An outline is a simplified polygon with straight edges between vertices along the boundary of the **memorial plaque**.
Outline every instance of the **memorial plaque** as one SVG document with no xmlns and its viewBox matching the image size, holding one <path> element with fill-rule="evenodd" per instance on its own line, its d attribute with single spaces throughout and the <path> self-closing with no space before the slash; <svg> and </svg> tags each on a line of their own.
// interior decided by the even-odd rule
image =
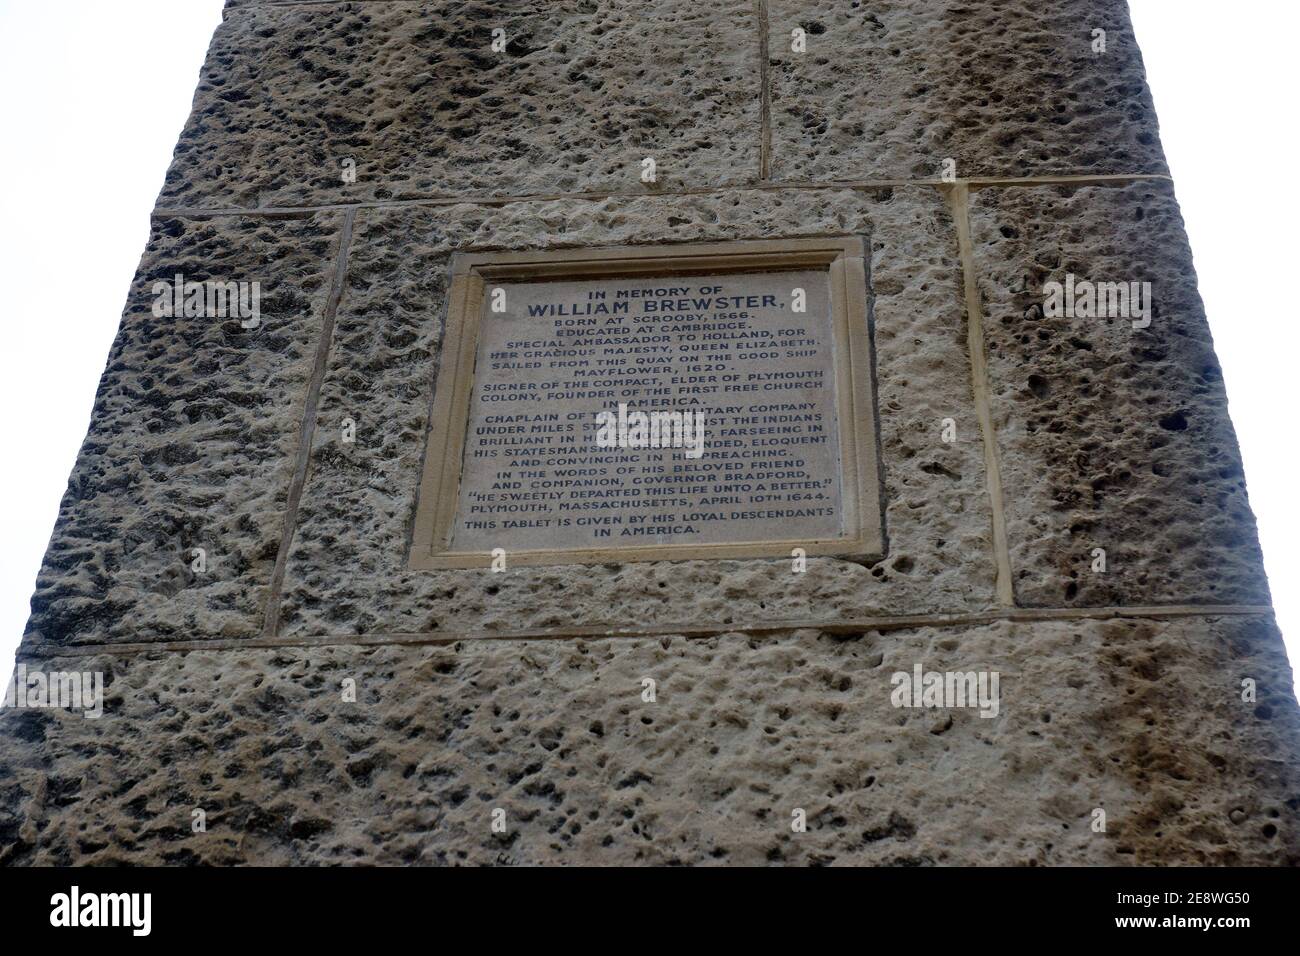
<svg viewBox="0 0 1300 956">
<path fill-rule="evenodd" d="M 790 555 L 798 547 L 808 554 L 879 555 L 883 550 L 864 268 L 859 239 L 595 250 L 559 255 L 471 255 L 458 257 L 411 558 L 413 568 L 481 566 L 500 548 L 516 564 Z"/>
</svg>

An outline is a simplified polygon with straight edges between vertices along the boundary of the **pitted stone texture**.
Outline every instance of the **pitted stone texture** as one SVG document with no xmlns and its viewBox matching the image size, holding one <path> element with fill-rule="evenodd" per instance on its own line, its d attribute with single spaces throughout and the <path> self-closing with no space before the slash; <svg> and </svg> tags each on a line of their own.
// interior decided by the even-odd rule
<svg viewBox="0 0 1300 956">
<path fill-rule="evenodd" d="M 159 201 L 161 206 L 279 206 L 454 194 L 547 194 L 581 191 L 650 191 L 741 182 L 757 177 L 760 130 L 759 64 L 752 2 L 721 0 L 704 4 L 682 0 L 550 0 L 541 4 L 516 0 L 440 0 L 426 3 L 346 3 L 291 7 L 253 6 L 230 9 L 214 38 L 188 121 Z M 656 183 L 642 183 L 643 159 L 656 160 Z M 506 51 L 489 49 L 496 28 L 506 30 Z M 344 183 L 342 161 L 355 159 L 356 183 Z"/>
<path fill-rule="evenodd" d="M 938 179 L 945 159 L 954 159 L 958 177 L 1166 171 L 1155 114 L 1124 0 L 908 0 L 886 3 L 849 3 L 842 0 L 771 0 L 769 18 L 771 70 L 772 175 L 775 180 Z M 807 33 L 807 53 L 793 53 L 791 32 L 801 26 Z M 1107 30 L 1105 54 L 1092 53 L 1093 28 Z"/>
<path fill-rule="evenodd" d="M 1050 187 L 979 191 L 972 198 L 973 242 L 985 312 L 993 413 L 1001 454 L 1015 590 L 1020 603 L 1046 606 L 1192 603 L 1269 603 L 1269 594 L 1222 380 L 1196 286 L 1192 259 L 1171 185 L 1154 181 L 1120 187 Z M 1043 318 L 1044 284 L 1065 281 L 1068 273 L 1093 282 L 1150 282 L 1155 312 L 1148 329 L 1133 329 L 1131 319 Z M 1092 571 L 1094 548 L 1105 549 L 1106 573 Z"/>
<path fill-rule="evenodd" d="M 3 711 L 0 723 L 0 862 L 11 864 L 541 864 L 1296 864 L 1300 859 L 1297 709 L 1278 635 L 1265 618 L 1176 621 L 1053 622 L 829 637 L 809 630 L 784 637 L 543 642 L 474 641 L 447 646 L 215 651 L 157 657 L 65 659 L 47 666 L 110 671 L 105 717 L 95 721 L 67 712 Z M 910 674 L 916 662 L 931 671 L 999 671 L 999 712 L 894 708 L 892 674 Z M 1259 701 L 1242 703 L 1239 682 L 1246 675 L 1258 681 Z M 206 811 L 207 832 L 190 831 L 195 808 Z M 1092 832 L 1094 808 L 1106 810 L 1106 833 Z M 807 833 L 790 829 L 796 808 L 806 811 Z M 505 810 L 506 834 L 490 830 L 496 808 Z M 654 703 L 642 701 L 644 678 L 656 681 Z M 356 703 L 343 701 L 344 680 L 356 681 Z"/>
<path fill-rule="evenodd" d="M 290 219 L 155 220 L 92 411 L 89 432 L 79 454 L 38 579 L 27 630 L 29 637 L 68 644 L 244 636 L 256 633 L 283 526 L 285 496 L 293 468 L 310 368 L 316 352 L 337 246 L 337 215 Z M 245 330 L 239 318 L 154 317 L 154 283 L 173 282 L 178 273 L 187 281 L 260 282 L 260 327 Z M 193 548 L 206 550 L 206 570 L 195 573 Z"/>
<path fill-rule="evenodd" d="M 971 402 L 960 273 L 951 218 L 937 191 L 922 187 L 875 195 L 789 191 L 575 203 L 548 202 L 365 211 L 359 215 L 321 405 L 311 467 L 286 574 L 281 633 L 294 635 L 660 624 L 677 628 L 704 621 L 725 625 L 987 607 L 994 601 L 991 526 L 979 432 Z M 516 569 L 452 571 L 407 571 L 406 563 L 445 314 L 450 253 L 457 249 L 564 247 L 869 233 L 889 555 L 872 567 L 831 559 L 809 559 L 807 573 L 793 574 L 789 560 L 663 562 Z M 958 442 L 947 445 L 940 439 L 945 417 L 957 420 Z M 343 442 L 342 422 L 357 422 L 355 443 Z"/>
</svg>

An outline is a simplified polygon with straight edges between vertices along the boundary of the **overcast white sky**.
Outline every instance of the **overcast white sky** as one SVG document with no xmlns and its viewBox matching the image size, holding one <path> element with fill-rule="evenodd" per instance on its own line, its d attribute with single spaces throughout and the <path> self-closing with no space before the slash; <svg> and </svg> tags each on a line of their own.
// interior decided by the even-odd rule
<svg viewBox="0 0 1300 956">
<path fill-rule="evenodd" d="M 6 306 L 0 360 L 0 503 L 0 679 L 6 682 L 38 569 L 78 447 L 85 433 L 93 397 L 133 274 L 147 238 L 149 215 L 186 116 L 210 35 L 220 19 L 221 0 L 0 0 L 0 282 Z M 1240 0 L 1229 9 L 1208 0 L 1130 0 L 1200 280 L 1226 381 L 1275 601 L 1292 660 L 1300 660 L 1300 597 L 1294 587 L 1300 515 L 1292 489 L 1297 461 L 1294 411 L 1300 404 L 1300 321 L 1289 293 L 1296 273 L 1294 228 L 1300 209 L 1290 167 L 1295 160 L 1297 4 L 1275 0 Z"/>
</svg>

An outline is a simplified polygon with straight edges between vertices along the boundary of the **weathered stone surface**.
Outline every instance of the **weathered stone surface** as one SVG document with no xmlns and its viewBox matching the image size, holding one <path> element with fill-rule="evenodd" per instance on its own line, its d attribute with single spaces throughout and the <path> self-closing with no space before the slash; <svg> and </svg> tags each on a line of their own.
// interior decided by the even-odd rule
<svg viewBox="0 0 1300 956">
<path fill-rule="evenodd" d="M 1090 864 L 1248 864 L 1300 862 L 1297 738 L 1300 722 L 1278 636 L 1266 617 L 1175 621 L 1062 622 L 871 633 L 844 640 L 806 631 L 783 637 L 542 642 L 473 641 L 442 647 L 248 650 L 51 662 L 50 667 L 102 668 L 112 674 L 105 716 L 97 721 L 60 711 L 0 712 L 0 861 L 7 863 L 295 863 Z M 891 675 L 921 662 L 927 670 L 995 669 L 1000 675 L 1000 714 L 894 708 Z M 1246 675 L 1258 681 L 1260 700 L 1243 704 L 1238 681 Z M 505 809 L 508 833 L 491 833 L 491 812 Z M 808 832 L 791 833 L 793 809 L 806 810 Z M 207 813 L 207 833 L 190 831 L 195 808 Z M 1106 810 L 1106 833 L 1092 832 L 1094 808 Z M 645 677 L 657 681 L 655 703 L 640 698 Z M 355 679 L 357 703 L 343 703 L 340 686 Z"/>
<path fill-rule="evenodd" d="M 650 191 L 746 181 L 758 177 L 760 112 L 757 30 L 749 0 L 638 2 L 634 0 L 550 0 L 544 3 L 442 0 L 422 3 L 352 3 L 231 8 L 214 38 L 189 120 L 159 201 L 162 206 L 237 206 L 313 204 L 458 193 L 529 194 L 581 191 Z M 657 183 L 642 184 L 642 159 L 656 159 Z M 506 30 L 506 51 L 491 52 L 492 29 Z M 341 161 L 356 159 L 356 183 L 343 182 Z"/>
<path fill-rule="evenodd" d="M 290 219 L 155 220 L 96 399 L 87 436 L 70 479 L 32 601 L 29 637 L 70 644 L 247 635 L 257 632 L 283 524 L 284 500 L 293 466 L 308 376 L 319 338 L 337 239 L 338 216 L 324 214 Z M 155 318 L 153 283 L 173 281 L 179 272 L 188 281 L 258 281 L 261 285 L 261 326 L 245 330 L 237 318 Z M 193 573 L 191 548 L 206 550 L 206 571 Z"/>
<path fill-rule="evenodd" d="M 62 711 L 0 709 L 0 864 L 163 863 L 1300 864 L 1300 719 L 1278 633 L 1266 614 L 1070 621 L 1068 607 L 1269 601 L 1222 386 L 1171 189 L 1152 182 L 1110 188 L 1001 186 L 972 193 L 971 224 L 1017 604 L 1067 609 L 1019 623 L 932 618 L 910 630 L 829 635 L 815 628 L 770 630 L 780 620 L 858 631 L 858 617 L 985 611 L 997 602 L 988 482 L 974 397 L 957 227 L 940 191 L 924 184 L 856 191 L 832 180 L 936 180 L 950 157 L 960 177 L 1164 172 L 1155 120 L 1124 6 L 1119 0 L 900 0 L 894 3 L 581 0 L 290 3 L 230 0 L 159 203 L 164 207 L 326 206 L 435 197 L 436 204 L 359 208 L 283 585 L 279 634 L 307 647 L 248 647 L 263 623 L 345 213 L 156 220 L 38 585 L 26 647 L 153 641 L 141 654 L 44 658 L 45 670 L 104 670 L 112 682 L 102 720 Z M 873 565 L 816 557 L 797 575 L 786 560 L 668 562 L 440 572 L 406 570 L 454 252 L 849 235 L 868 239 L 887 556 Z M 1152 324 L 1042 318 L 1043 283 L 1070 274 L 1098 281 L 1152 281 L 1157 308 Z M 247 332 L 234 320 L 153 318 L 151 284 L 175 276 L 262 282 L 262 327 Z M 894 708 L 892 674 L 930 670 L 1000 673 L 1000 715 Z M 661 629 L 657 637 L 514 641 L 494 631 L 577 627 Z M 410 633 L 476 636 L 438 646 L 377 642 Z M 773 179 L 819 182 L 754 188 L 766 133 Z M 767 7 L 769 63 L 758 60 L 762 8 Z M 808 29 L 808 53 L 789 51 L 792 27 Z M 207 572 L 189 572 L 192 547 L 207 549 Z M 639 181 L 644 156 L 658 161 L 658 183 Z M 1093 547 L 1107 549 L 1107 572 L 1091 573 Z M 504 54 L 488 49 L 495 26 L 511 39 Z M 491 833 L 492 809 L 505 809 L 508 833 Z M 188 653 L 159 640 L 214 641 Z M 807 811 L 808 833 L 791 832 L 793 810 Z M 1107 30 L 1107 52 L 1092 53 L 1093 28 Z M 192 810 L 207 812 L 207 833 L 192 832 Z M 770 127 L 762 113 L 764 67 L 771 97 Z M 678 633 L 733 629 L 693 642 Z"/>
<path fill-rule="evenodd" d="M 945 158 L 955 159 L 958 177 L 1166 171 L 1145 74 L 1123 0 L 1001 0 L 995 3 L 972 3 L 967 0 L 905 0 L 888 3 L 847 3 L 837 0 L 770 0 L 772 174 L 776 180 L 938 179 Z M 807 53 L 791 52 L 791 31 L 800 26 L 807 32 Z M 1091 49 L 1093 28 L 1107 30 L 1107 51 L 1097 56 Z"/>
<path fill-rule="evenodd" d="M 1267 585 L 1219 366 L 1196 288 L 1192 260 L 1171 185 L 1154 181 L 1119 187 L 1047 187 L 980 191 L 971 199 L 975 253 L 985 311 L 993 410 L 1001 454 L 1016 595 L 1021 604 L 1045 606 L 1200 603 L 1269 603 Z M 1155 311 L 1149 327 L 1135 330 L 1130 319 L 1043 318 L 1044 283 L 1065 281 L 1068 273 L 1092 281 L 1150 282 Z M 1106 551 L 1106 573 L 1092 572 L 1094 547 Z"/>
<path fill-rule="evenodd" d="M 497 209 L 474 206 L 365 211 L 359 215 L 321 406 L 311 468 L 286 576 L 282 634 L 311 634 L 659 623 L 678 626 L 701 620 L 740 625 L 753 621 L 826 619 L 838 615 L 989 607 L 994 573 L 980 434 L 972 412 L 960 273 L 951 218 L 937 191 L 922 187 L 879 194 L 787 192 L 569 203 L 517 203 Z M 833 559 L 811 559 L 806 574 L 792 574 L 789 560 L 666 562 L 578 567 L 429 572 L 405 570 L 441 332 L 450 254 L 454 249 L 523 248 L 762 238 L 784 228 L 784 235 L 869 234 L 889 552 L 872 568 Z M 957 420 L 959 442 L 940 441 L 944 417 Z M 344 443 L 340 424 L 349 417 L 358 424 L 355 444 Z"/>
</svg>

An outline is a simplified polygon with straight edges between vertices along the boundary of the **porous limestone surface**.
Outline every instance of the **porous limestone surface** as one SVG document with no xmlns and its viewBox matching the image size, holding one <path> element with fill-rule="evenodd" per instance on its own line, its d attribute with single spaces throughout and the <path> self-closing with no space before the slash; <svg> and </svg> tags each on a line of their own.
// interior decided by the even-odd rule
<svg viewBox="0 0 1300 956">
<path fill-rule="evenodd" d="M 358 208 L 333 336 L 323 340 L 345 213 L 156 219 L 37 586 L 23 651 L 28 669 L 102 671 L 109 685 L 102 719 L 60 710 L 0 708 L 0 864 L 1300 864 L 1300 719 L 1279 634 L 1267 614 L 1001 622 L 848 633 L 760 625 L 983 611 L 996 605 L 993 515 L 973 383 L 957 225 L 941 190 L 922 185 L 852 189 L 830 181 L 1165 173 L 1142 63 L 1120 0 L 901 0 L 895 3 L 583 0 L 277 3 L 230 0 L 159 201 L 160 207 L 287 207 L 443 197 L 442 204 Z M 413 572 L 406 568 L 455 252 L 829 236 L 866 238 L 887 554 L 870 565 L 838 559 L 711 561 Z M 970 194 L 973 253 L 1016 602 L 1029 607 L 1269 602 L 1236 446 L 1176 204 L 1168 184 L 978 189 Z M 1070 274 L 1094 281 L 1151 281 L 1156 309 L 1149 329 L 1118 320 L 1044 318 L 1043 284 Z M 261 321 L 154 316 L 153 284 L 189 279 L 261 283 Z M 998 673 L 998 711 L 895 707 L 895 674 L 923 671 Z M 283 578 L 280 634 L 305 646 L 245 647 L 263 628 L 320 345 L 319 411 Z M 661 629 L 663 636 L 509 641 L 493 631 L 580 627 Z M 71 645 L 217 640 L 201 649 L 75 656 Z M 755 189 L 765 140 L 774 181 Z M 579 200 L 483 201 L 591 192 Z M 702 640 L 679 635 L 683 628 L 729 629 Z M 382 644 L 442 633 L 473 639 Z M 807 31 L 807 52 L 789 49 L 794 27 Z M 758 56 L 765 10 L 769 57 Z"/>
<path fill-rule="evenodd" d="M 757 26 L 750 0 L 659 0 L 650 4 L 632 0 L 441 0 L 418 3 L 345 3 L 231 8 L 213 39 L 193 105 L 158 203 L 163 206 L 285 206 L 454 194 L 550 194 L 555 192 L 660 190 L 748 181 L 759 176 L 761 108 Z M 504 30 L 505 50 L 492 51 L 493 30 Z M 654 182 L 642 181 L 647 157 L 655 162 Z M 344 180 L 345 159 L 355 161 L 355 183 Z"/>
<path fill-rule="evenodd" d="M 1180 603 L 1269 604 L 1268 588 L 1220 369 L 1196 286 L 1192 257 L 1170 183 L 1140 182 L 1124 186 L 1048 187 L 977 191 L 972 198 L 972 230 L 979 287 L 984 302 L 992 410 L 1000 450 L 1016 597 L 1021 604 L 1046 606 Z M 1068 274 L 1092 282 L 1151 283 L 1151 322 L 1142 317 L 1045 317 L 1045 283 L 1066 283 Z M 1094 571 L 1095 549 L 1105 550 L 1105 571 Z"/>
<path fill-rule="evenodd" d="M 921 187 L 880 192 L 751 191 L 712 196 L 511 204 L 498 208 L 470 205 L 360 211 L 320 407 L 310 470 L 287 568 L 281 632 L 289 635 L 558 627 L 572 625 L 683 627 L 702 622 L 725 626 L 780 621 L 822 621 L 862 615 L 987 608 L 994 602 L 991 521 L 980 434 L 973 410 L 959 262 L 952 218 L 937 190 Z M 794 573 L 790 559 L 638 563 L 532 568 L 483 569 L 451 571 L 406 571 L 429 412 L 439 362 L 450 255 L 455 250 L 544 248 L 765 238 L 861 234 L 869 237 L 888 554 L 870 566 L 836 559 L 809 559 L 806 573 Z M 954 420 L 957 441 L 943 442 L 944 419 Z M 355 441 L 345 441 L 344 422 L 356 422 Z"/>
<path fill-rule="evenodd" d="M 1059 621 L 830 636 L 812 630 L 758 638 L 734 632 L 706 640 L 473 641 L 441 646 L 253 649 L 51 660 L 44 667 L 105 671 L 111 680 L 103 717 L 91 721 L 73 712 L 5 709 L 0 717 L 0 861 L 7 864 L 297 863 L 456 864 L 1295 864 L 1300 861 L 1296 739 L 1300 721 L 1279 636 L 1267 617 L 1165 620 Z M 927 671 L 998 671 L 998 713 L 894 707 L 894 676 L 919 664 Z M 1258 698 L 1243 702 L 1240 683 L 1255 679 Z M 806 816 L 807 832 L 793 831 L 798 809 Z M 206 830 L 194 833 L 195 810 L 203 810 Z M 355 703 L 343 699 L 347 680 L 355 681 Z"/>
<path fill-rule="evenodd" d="M 285 499 L 294 462 L 310 370 L 318 343 L 338 237 L 339 216 L 324 214 L 286 219 L 156 219 L 95 399 L 88 433 L 75 464 L 37 581 L 27 638 L 66 644 L 246 636 L 257 633 L 282 531 Z M 178 274 L 186 282 L 258 282 L 260 323 L 250 329 L 237 312 L 221 317 L 155 316 L 155 283 L 176 283 Z"/>
<path fill-rule="evenodd" d="M 953 159 L 956 177 L 1166 172 L 1154 109 L 1124 0 L 899 0 L 887 3 L 847 3 L 842 0 L 769 0 L 772 173 L 774 179 L 940 179 L 945 159 Z M 792 51 L 793 29 L 805 30 L 806 52 Z M 1093 53 L 1094 30 L 1105 30 L 1106 52 Z"/>
</svg>

